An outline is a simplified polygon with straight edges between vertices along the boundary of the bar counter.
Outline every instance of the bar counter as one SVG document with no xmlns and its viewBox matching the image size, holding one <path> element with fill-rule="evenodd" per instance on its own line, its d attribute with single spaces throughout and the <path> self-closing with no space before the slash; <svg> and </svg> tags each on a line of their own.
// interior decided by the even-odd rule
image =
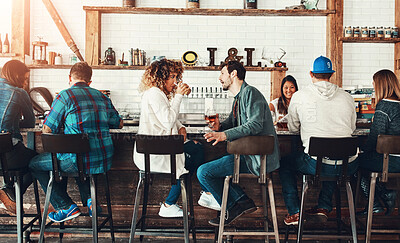
<svg viewBox="0 0 400 243">
<path fill-rule="evenodd" d="M 132 157 L 134 137 L 138 130 L 138 126 L 127 126 L 121 129 L 111 129 L 115 150 L 112 167 L 109 175 L 114 223 L 118 232 L 128 232 L 130 225 L 133 209 L 133 204 L 138 178 L 138 168 L 134 165 Z M 216 216 L 216 211 L 199 206 L 197 202 L 200 196 L 201 189 L 195 176 L 193 182 L 193 195 L 195 210 L 196 226 L 199 227 L 200 232 L 209 232 L 198 236 L 201 238 L 212 238 L 213 227 L 208 224 L 208 220 Z M 165 200 L 170 188 L 170 180 L 168 175 L 157 175 L 150 190 L 148 214 L 158 215 L 159 204 Z M 226 141 L 213 146 L 204 140 L 203 135 L 206 131 L 212 131 L 208 128 L 202 127 L 187 127 L 188 137 L 199 141 L 204 144 L 205 156 L 205 160 L 209 161 L 226 154 Z M 283 156 L 302 148 L 299 134 L 286 131 L 277 131 L 280 144 L 281 155 Z M 272 175 L 274 186 L 274 190 L 280 233 L 283 234 L 285 229 L 283 219 L 287 212 L 284 204 L 278 172 L 273 172 Z M 28 147 L 35 148 L 38 153 L 42 152 L 41 137 L 41 128 L 37 127 L 35 128 L 21 129 L 24 139 Z M 242 179 L 241 185 L 246 192 L 255 202 L 259 206 L 261 202 L 260 195 L 260 189 L 257 183 L 253 180 L 247 179 Z M 261 226 L 262 221 L 256 218 L 262 214 L 262 209 L 259 208 L 256 212 L 251 214 L 236 221 L 234 225 L 238 227 L 252 226 L 256 225 Z M 173 226 L 179 229 L 182 224 L 181 220 L 174 219 L 170 220 L 157 217 L 148 221 L 149 225 L 158 227 Z M 70 179 L 68 191 L 72 199 L 80 206 L 81 204 L 78 189 L 74 181 Z M 366 139 L 370 129 L 357 129 L 353 135 L 358 136 L 361 144 Z M 33 197 L 29 196 L 25 196 L 24 201 L 24 210 L 29 211 L 34 210 Z M 103 182 L 100 178 L 99 183 L 98 192 L 100 204 L 104 207 L 105 203 L 104 189 L 102 188 Z M 85 217 L 79 217 L 68 223 L 72 224 L 91 224 L 90 219 Z M 315 205 L 318 194 L 318 190 L 311 190 L 310 194 L 311 198 L 308 202 L 310 207 Z M 33 189 L 29 187 L 27 194 L 33 195 Z M 41 189 L 41 202 L 44 203 L 44 194 Z M 341 205 L 347 205 L 347 201 L 343 201 Z M 344 208 L 344 216 L 348 208 Z M 346 198 L 343 193 L 343 200 Z M 83 207 L 83 212 L 87 209 Z M 336 224 L 332 224 L 333 229 Z M 180 200 L 177 204 L 181 205 Z"/>
</svg>

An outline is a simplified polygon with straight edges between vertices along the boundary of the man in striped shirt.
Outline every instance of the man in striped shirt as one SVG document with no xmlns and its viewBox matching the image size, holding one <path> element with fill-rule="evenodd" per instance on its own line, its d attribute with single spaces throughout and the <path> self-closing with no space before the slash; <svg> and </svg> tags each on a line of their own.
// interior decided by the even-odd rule
<svg viewBox="0 0 400 243">
<path fill-rule="evenodd" d="M 109 128 L 122 128 L 123 124 L 122 120 L 111 102 L 109 98 L 96 89 L 89 87 L 91 83 L 92 69 L 86 62 L 79 62 L 72 66 L 69 77 L 69 88 L 60 92 L 53 102 L 50 112 L 44 121 L 43 129 L 43 133 L 63 134 L 87 134 L 89 138 L 90 148 L 90 152 L 83 155 L 84 168 L 88 174 L 97 174 L 105 172 L 111 168 L 113 152 L 113 146 L 112 139 L 109 132 Z M 80 210 L 68 195 L 66 189 L 67 180 L 63 179 L 60 183 L 55 182 L 50 200 L 56 212 L 51 212 L 49 215 L 50 220 L 57 222 L 62 222 L 76 217 L 80 215 Z M 50 178 L 49 173 L 52 169 L 51 154 L 47 153 L 43 153 L 33 158 L 30 163 L 30 168 L 33 174 L 39 181 L 45 192 Z M 78 171 L 75 154 L 63 153 L 65 154 L 57 154 L 57 158 L 60 162 L 60 169 L 65 172 L 69 172 L 73 173 Z M 89 181 L 82 182 L 76 179 L 79 188 L 83 204 L 87 203 L 90 215 L 92 205 L 90 196 Z"/>
</svg>

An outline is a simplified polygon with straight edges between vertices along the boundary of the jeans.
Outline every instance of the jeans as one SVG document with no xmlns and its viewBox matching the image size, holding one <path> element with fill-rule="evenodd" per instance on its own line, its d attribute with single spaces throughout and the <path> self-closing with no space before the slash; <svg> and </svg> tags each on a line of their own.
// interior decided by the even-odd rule
<svg viewBox="0 0 400 243">
<path fill-rule="evenodd" d="M 190 141 L 184 144 L 185 160 L 185 168 L 190 171 L 188 172 L 192 175 L 197 169 L 200 165 L 204 163 L 204 152 L 203 145 L 199 143 L 195 143 L 192 141 Z M 180 195 L 181 191 L 181 187 L 180 180 L 177 180 L 177 184 L 172 186 L 170 190 L 169 194 L 165 200 L 166 204 L 171 205 L 176 203 Z M 203 191 L 207 191 L 206 190 L 200 183 L 200 185 Z"/>
<path fill-rule="evenodd" d="M 202 185 L 211 193 L 220 205 L 222 205 L 222 197 L 224 182 L 225 177 L 233 175 L 234 163 L 234 155 L 230 154 L 218 159 L 204 164 L 199 167 L 197 172 L 197 176 L 200 183 Z M 240 186 L 231 182 L 229 189 L 227 207 L 228 210 L 232 208 L 235 204 L 237 202 L 243 198 L 247 198 L 247 196 L 241 188 Z M 243 173 L 250 173 L 250 172 L 241 156 L 241 161 L 240 172 Z"/>
<path fill-rule="evenodd" d="M 35 178 L 37 178 L 45 193 L 47 192 L 47 188 L 50 178 L 49 171 L 52 171 L 52 158 L 50 153 L 43 153 L 34 157 L 30 162 L 29 166 Z M 67 186 L 68 178 L 63 178 L 62 182 L 58 182 L 54 181 L 50 201 L 53 206 L 55 210 L 67 209 L 74 203 L 67 193 Z M 82 182 L 77 178 L 75 178 L 77 184 L 79 188 L 80 193 L 83 204 L 85 205 L 87 201 L 90 197 L 90 184 L 89 180 Z M 59 162 L 60 170 L 67 173 L 74 173 L 78 172 L 78 170 L 76 162 L 71 160 L 63 160 Z"/>
<path fill-rule="evenodd" d="M 358 158 L 360 168 L 363 168 L 370 171 L 377 172 L 381 172 L 383 168 L 383 154 L 380 154 L 374 151 L 370 152 L 361 153 L 359 157 Z M 389 166 L 388 171 L 391 172 L 400 172 L 400 157 L 394 156 L 389 156 Z"/>
<path fill-rule="evenodd" d="M 26 148 L 22 142 L 18 142 L 13 148 L 11 152 L 6 153 L 6 155 L 7 165 L 9 170 L 14 169 L 25 169 L 27 168 L 30 161 L 37 153 L 34 151 L 30 149 Z M 29 187 L 32 182 L 32 175 L 29 173 L 23 177 L 23 185 L 21 185 L 21 192 L 24 193 L 28 187 Z M 8 188 L 13 188 L 13 184 L 9 185 L 4 185 Z"/>
<path fill-rule="evenodd" d="M 299 212 L 299 201 L 297 185 L 297 173 L 300 172 L 304 174 L 315 175 L 316 165 L 316 161 L 307 154 L 302 152 L 282 158 L 279 172 L 283 195 L 286 207 L 290 216 Z M 318 202 L 318 208 L 322 208 L 331 211 L 332 209 L 332 197 L 336 188 L 336 181 L 324 181 L 322 184 L 322 188 L 319 195 Z M 341 166 L 323 164 L 321 170 L 321 176 L 335 176 L 341 174 Z M 352 175 L 357 171 L 358 167 L 357 161 L 354 161 L 348 164 L 348 169 L 347 171 L 348 175 Z"/>
</svg>

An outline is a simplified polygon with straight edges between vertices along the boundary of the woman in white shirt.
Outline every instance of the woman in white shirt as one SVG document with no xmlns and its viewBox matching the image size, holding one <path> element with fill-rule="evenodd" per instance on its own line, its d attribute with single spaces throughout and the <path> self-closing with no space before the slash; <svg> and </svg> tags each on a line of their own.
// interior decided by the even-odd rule
<svg viewBox="0 0 400 243">
<path fill-rule="evenodd" d="M 280 123 L 284 124 L 288 123 L 285 120 L 281 121 L 280 120 L 285 117 L 287 114 L 288 109 L 292 95 L 297 91 L 298 91 L 298 88 L 296 80 L 293 76 L 289 75 L 282 80 L 281 87 L 281 92 L 280 97 L 275 99 L 270 102 L 269 106 L 272 116 L 274 124 L 279 126 Z"/>
<path fill-rule="evenodd" d="M 180 134 L 184 136 L 184 140 L 186 140 L 186 129 L 178 120 L 179 110 L 183 95 L 188 95 L 191 91 L 188 85 L 181 82 L 183 70 L 182 62 L 165 59 L 161 59 L 152 63 L 146 70 L 143 76 L 138 90 L 142 92 L 141 111 L 138 134 L 151 135 L 173 135 Z M 186 173 L 188 168 L 191 174 L 204 162 L 204 152 L 201 144 L 189 141 L 184 144 L 185 154 L 177 155 L 176 164 L 176 174 L 178 179 L 182 174 Z M 179 179 L 176 185 L 172 186 L 169 194 L 164 203 L 162 203 L 159 213 L 160 217 L 183 217 L 182 209 L 177 206 L 175 202 L 179 199 L 181 189 Z M 170 159 L 169 155 L 151 155 L 151 172 L 157 172 L 170 173 Z M 144 170 L 144 155 L 137 152 L 134 146 L 134 162 L 140 170 Z"/>
</svg>

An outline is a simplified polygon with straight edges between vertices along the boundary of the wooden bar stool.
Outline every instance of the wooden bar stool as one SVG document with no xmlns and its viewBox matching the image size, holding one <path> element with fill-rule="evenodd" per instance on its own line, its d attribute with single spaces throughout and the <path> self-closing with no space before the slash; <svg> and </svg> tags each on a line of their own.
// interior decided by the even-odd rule
<svg viewBox="0 0 400 243">
<path fill-rule="evenodd" d="M 389 177 L 393 178 L 394 177 L 400 177 L 400 173 L 388 173 L 389 165 L 389 154 L 393 154 L 400 155 L 400 136 L 384 135 L 378 135 L 377 144 L 376 148 L 377 152 L 383 154 L 383 167 L 382 172 L 372 172 L 371 174 L 370 189 L 368 203 L 368 211 L 366 229 L 366 240 L 365 242 L 369 243 L 371 239 L 371 232 L 380 233 L 400 233 L 400 230 L 380 229 L 372 229 L 373 209 L 373 205 L 375 193 L 375 188 L 378 176 L 380 178 L 380 182 L 384 183 L 388 182 Z"/>
<path fill-rule="evenodd" d="M 139 234 L 142 241 L 144 235 L 175 237 L 180 237 L 182 234 L 169 231 L 166 229 L 155 231 L 146 228 L 146 219 L 150 217 L 147 214 L 147 207 L 149 192 L 150 180 L 150 176 L 157 173 L 151 172 L 150 159 L 150 155 L 170 155 L 171 171 L 171 185 L 175 185 L 177 183 L 176 176 L 176 155 L 184 153 L 184 141 L 182 135 L 159 136 L 145 135 L 138 134 L 135 138 L 136 142 L 136 148 L 138 153 L 143 153 L 145 157 L 145 171 L 139 171 L 139 179 L 136 192 L 129 242 L 133 242 L 135 234 Z M 183 213 L 184 239 L 185 243 L 189 243 L 189 233 L 191 230 L 194 243 L 196 240 L 193 203 L 191 181 L 191 177 L 189 173 L 180 176 L 181 186 L 181 190 L 183 209 Z M 144 184 L 144 192 L 141 218 L 138 221 L 138 211 L 142 192 L 141 188 Z M 136 231 L 136 230 L 140 224 L 140 231 L 136 232 Z M 190 215 L 188 211 L 188 206 L 190 209 Z"/>
<path fill-rule="evenodd" d="M 96 182 L 98 174 L 87 174 L 83 165 L 83 158 L 82 154 L 90 151 L 89 139 L 86 134 L 42 134 L 43 151 L 52 153 L 52 162 L 53 168 L 50 172 L 50 179 L 48 185 L 45 201 L 43 216 L 41 224 L 39 242 L 43 242 L 44 238 L 44 233 L 47 228 L 54 232 L 54 229 L 50 227 L 52 222 L 46 225 L 46 222 L 52 189 L 54 181 L 59 182 L 63 179 L 68 179 L 62 177 L 77 177 L 82 181 L 89 179 L 90 181 L 90 188 L 92 203 L 92 228 L 88 230 L 81 227 L 65 226 L 61 222 L 59 229 L 55 231 L 60 233 L 60 241 L 62 238 L 63 233 L 93 233 L 93 242 L 98 242 L 98 232 L 102 230 L 107 222 L 109 223 L 112 242 L 115 242 L 114 231 L 111 207 L 109 185 L 107 172 L 102 173 L 105 178 L 105 186 L 107 205 L 107 214 L 102 214 L 98 215 L 97 208 Z M 78 173 L 67 173 L 60 171 L 59 160 L 58 162 L 56 153 L 76 153 L 77 158 Z M 99 226 L 98 221 L 98 217 L 106 217 Z M 88 214 L 80 214 L 83 215 L 88 216 Z"/>
<path fill-rule="evenodd" d="M 279 242 L 279 236 L 277 218 L 271 175 L 267 174 L 267 155 L 272 154 L 274 150 L 274 145 L 275 141 L 274 136 L 269 135 L 265 136 L 247 136 L 227 143 L 227 152 L 234 155 L 234 168 L 233 175 L 225 177 L 222 199 L 221 211 L 218 235 L 218 243 L 222 243 L 224 234 L 227 237 L 235 235 L 243 236 L 247 235 L 256 236 L 265 236 L 265 241 L 268 242 L 270 236 L 274 236 L 276 242 Z M 237 184 L 239 183 L 239 177 L 254 178 L 258 178 L 258 183 L 260 184 L 262 197 L 263 209 L 264 231 L 225 231 L 225 219 L 230 182 Z M 261 155 L 261 160 L 259 176 L 256 176 L 252 174 L 244 173 L 240 173 L 240 155 Z M 269 232 L 268 222 L 267 189 L 268 185 L 269 201 L 271 208 L 273 231 Z"/>
<path fill-rule="evenodd" d="M 6 153 L 11 151 L 13 148 L 12 138 L 11 134 L 7 133 L 0 133 L 0 159 L 1 163 L 0 176 L 2 176 L 6 184 L 10 184 L 13 182 L 15 188 L 15 192 L 17 225 L 17 230 L 13 227 L 1 226 L 0 230 L 0 234 L 13 234 L 17 233 L 17 237 L 18 243 L 23 243 L 23 232 L 28 232 L 27 236 L 26 241 L 29 242 L 29 234 L 33 225 L 36 221 L 41 222 L 41 214 L 37 181 L 33 180 L 35 198 L 36 208 L 36 214 L 25 214 L 23 210 L 23 195 L 21 189 L 22 184 L 23 185 L 23 176 L 29 173 L 28 168 L 24 169 L 13 170 L 9 170 L 7 165 Z M 23 221 L 24 217 L 34 217 L 25 225 Z M 2 214 L 1 217 L 11 217 L 6 214 Z"/>
<path fill-rule="evenodd" d="M 336 196 L 336 219 L 338 227 L 338 231 L 337 234 L 328 235 L 324 234 L 320 235 L 306 235 L 307 238 L 324 239 L 351 239 L 355 242 L 357 242 L 355 211 L 353 195 L 350 183 L 351 179 L 351 176 L 347 175 L 348 159 L 357 153 L 357 137 L 333 138 L 310 137 L 309 152 L 307 153 L 311 156 L 317 156 L 316 170 L 315 175 L 303 175 L 303 186 L 301 200 L 298 229 L 297 242 L 302 242 L 303 234 L 305 204 L 308 191 L 311 185 L 315 185 L 318 186 L 320 182 L 327 181 L 334 181 L 337 183 Z M 351 235 L 341 235 L 341 226 L 342 222 L 341 218 L 340 191 L 340 186 L 345 186 L 346 190 L 350 216 L 351 226 Z M 322 160 L 325 156 L 332 160 L 342 160 L 341 171 L 341 175 L 332 177 L 327 177 L 321 176 Z"/>
</svg>

